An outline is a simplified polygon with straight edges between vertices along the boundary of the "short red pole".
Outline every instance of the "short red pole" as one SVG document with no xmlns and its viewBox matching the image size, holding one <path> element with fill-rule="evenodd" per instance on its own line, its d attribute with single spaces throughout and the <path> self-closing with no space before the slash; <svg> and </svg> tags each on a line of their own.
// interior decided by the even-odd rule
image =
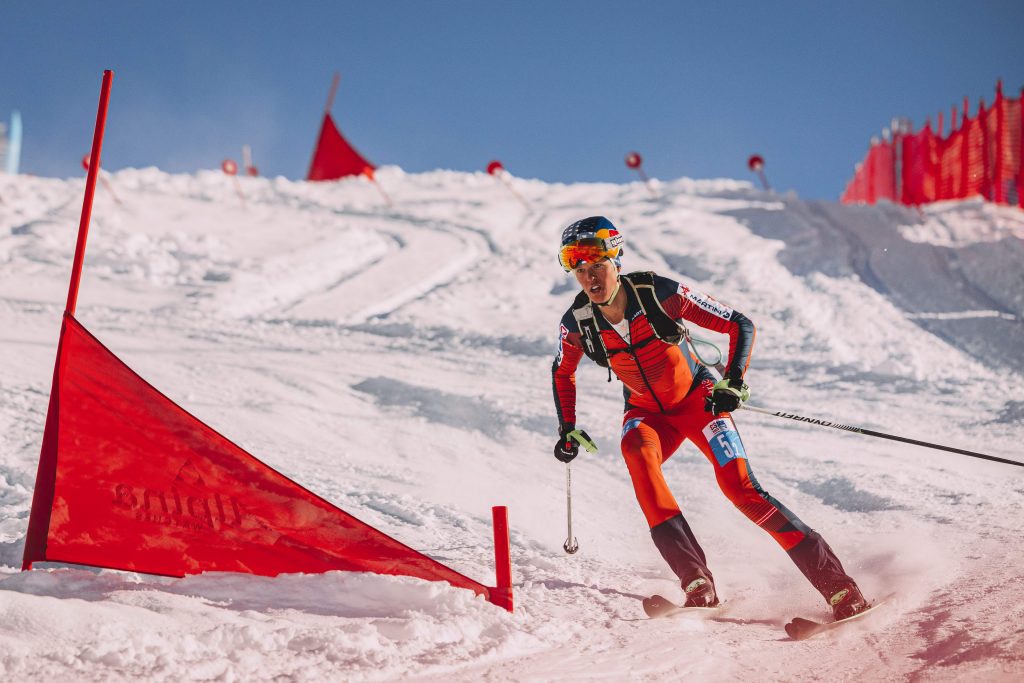
<svg viewBox="0 0 1024 683">
<path fill-rule="evenodd" d="M 71 315 L 75 313 L 84 257 L 86 243 L 91 216 L 96 183 L 101 165 L 101 151 L 113 74 L 112 70 L 105 70 L 102 83 L 89 167 L 71 278 L 65 312 Z"/>
<path fill-rule="evenodd" d="M 492 511 L 494 537 L 497 586 L 490 589 L 490 598 L 491 602 L 511 612 L 513 611 L 513 598 L 511 572 L 510 539 L 508 520 L 508 511 L 506 506 L 493 506 Z"/>
</svg>

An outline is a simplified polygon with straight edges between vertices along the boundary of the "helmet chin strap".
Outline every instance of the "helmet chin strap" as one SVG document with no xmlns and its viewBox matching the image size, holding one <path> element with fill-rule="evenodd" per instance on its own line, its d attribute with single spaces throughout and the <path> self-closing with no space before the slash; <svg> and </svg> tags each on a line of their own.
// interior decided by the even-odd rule
<svg viewBox="0 0 1024 683">
<path fill-rule="evenodd" d="M 620 288 L 621 282 L 621 278 L 617 276 L 615 288 L 608 299 L 602 303 L 600 302 L 595 302 L 596 305 L 602 307 L 606 307 L 610 305 L 615 298 Z"/>
</svg>

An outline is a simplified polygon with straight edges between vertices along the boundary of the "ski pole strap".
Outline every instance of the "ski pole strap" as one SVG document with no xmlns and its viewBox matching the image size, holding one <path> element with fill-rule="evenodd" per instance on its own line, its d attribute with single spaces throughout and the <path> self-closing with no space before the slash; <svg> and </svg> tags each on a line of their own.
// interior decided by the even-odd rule
<svg viewBox="0 0 1024 683">
<path fill-rule="evenodd" d="M 855 426 L 841 424 L 826 420 L 806 417 L 780 411 L 773 411 L 745 404 L 740 404 L 742 409 L 763 414 L 790 419 L 797 421 L 861 434 L 915 445 L 964 455 L 996 462 L 1024 467 L 1024 462 L 1016 461 L 976 452 L 908 438 L 884 433 Z"/>
<path fill-rule="evenodd" d="M 702 339 L 692 337 L 687 330 L 685 334 L 685 337 L 698 362 L 707 367 L 713 367 L 719 370 L 724 377 L 725 372 L 724 363 L 724 357 L 720 348 L 713 343 Z M 711 363 L 703 357 L 697 347 L 698 343 L 710 347 L 717 353 L 717 359 Z"/>
<path fill-rule="evenodd" d="M 598 451 L 597 445 L 585 431 L 581 429 L 576 429 L 566 434 L 567 441 L 570 439 L 575 441 L 585 449 L 588 453 L 594 453 Z"/>
</svg>

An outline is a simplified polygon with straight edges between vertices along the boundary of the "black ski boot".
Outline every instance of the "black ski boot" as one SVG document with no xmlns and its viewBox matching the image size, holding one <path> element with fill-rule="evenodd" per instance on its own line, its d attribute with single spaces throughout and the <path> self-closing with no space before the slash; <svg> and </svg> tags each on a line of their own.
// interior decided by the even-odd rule
<svg viewBox="0 0 1024 683">
<path fill-rule="evenodd" d="M 682 585 L 686 596 L 685 607 L 716 607 L 719 603 L 713 583 L 709 579 L 699 576 Z"/>
<path fill-rule="evenodd" d="M 829 599 L 829 603 L 832 608 L 834 620 L 838 621 L 849 618 L 857 614 L 866 610 L 869 606 L 856 584 L 851 584 L 836 591 Z"/>
</svg>

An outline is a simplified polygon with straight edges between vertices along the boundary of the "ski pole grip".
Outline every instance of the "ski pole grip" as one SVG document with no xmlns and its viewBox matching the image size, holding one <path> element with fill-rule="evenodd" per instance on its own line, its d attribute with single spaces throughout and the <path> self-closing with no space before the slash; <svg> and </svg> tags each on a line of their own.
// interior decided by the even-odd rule
<svg viewBox="0 0 1024 683">
<path fill-rule="evenodd" d="M 508 522 L 508 510 L 506 506 L 494 506 L 492 508 L 497 586 L 490 589 L 490 598 L 491 602 L 511 612 L 513 611 L 513 599 L 511 573 L 510 544 L 510 538 Z"/>
</svg>

